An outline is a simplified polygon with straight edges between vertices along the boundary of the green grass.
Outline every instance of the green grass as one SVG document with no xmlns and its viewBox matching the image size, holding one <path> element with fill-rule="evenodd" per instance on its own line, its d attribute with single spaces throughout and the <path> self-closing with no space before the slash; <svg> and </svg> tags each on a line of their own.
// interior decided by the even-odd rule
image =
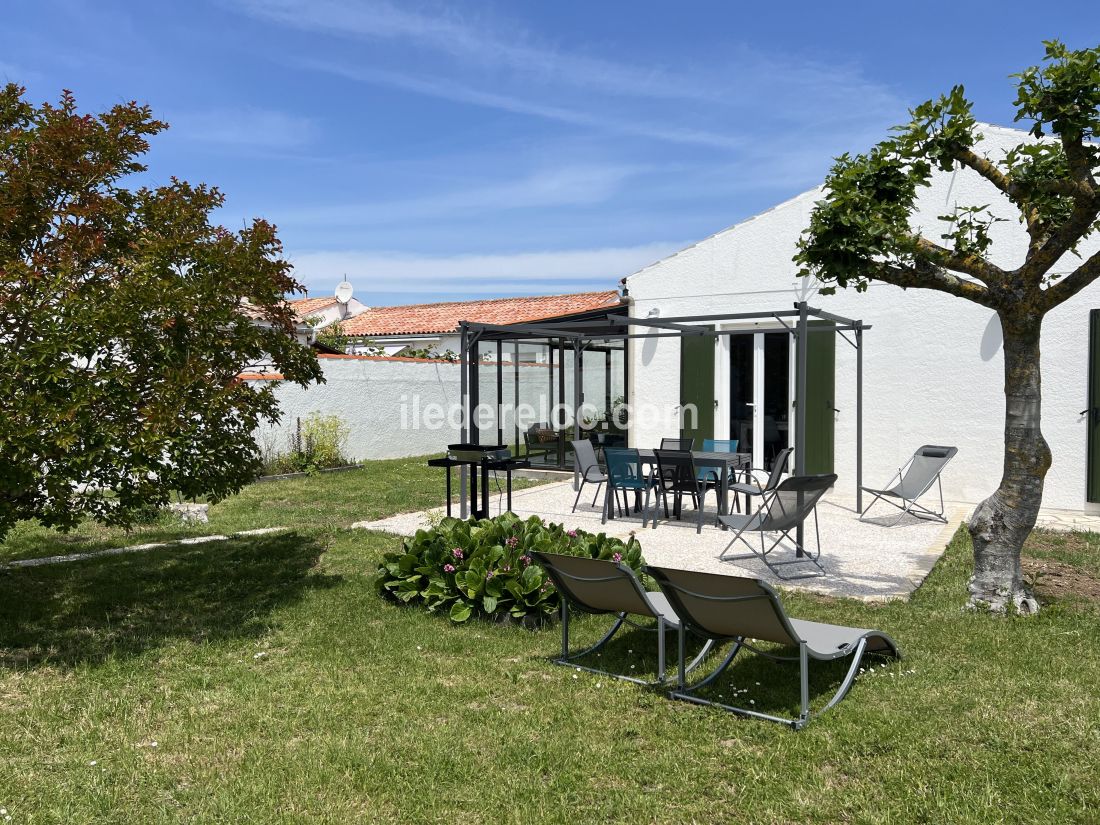
<svg viewBox="0 0 1100 825">
<path fill-rule="evenodd" d="M 319 502 L 341 475 L 249 490 L 220 517 L 240 527 L 290 522 L 294 532 L 0 573 L 0 803 L 17 822 L 715 822 L 1097 822 L 1100 805 L 1100 609 L 1081 600 L 1048 604 L 1036 618 L 994 618 L 961 610 L 970 559 L 966 533 L 957 535 L 940 564 L 910 602 L 876 605 L 790 594 L 784 601 L 795 616 L 886 629 L 902 646 L 907 658 L 860 679 L 846 700 L 801 732 L 668 700 L 660 692 L 548 664 L 559 643 L 557 629 L 535 632 L 484 623 L 453 627 L 445 619 L 382 601 L 371 585 L 377 558 L 398 539 L 331 526 L 412 507 L 418 495 L 439 498 L 432 474 L 410 466 L 395 499 Z M 796 672 L 747 655 L 714 690 L 746 688 L 760 709 L 790 714 L 797 700 Z M 652 636 L 634 630 L 600 658 L 613 666 L 652 667 Z M 1057 546 L 1062 537 L 1038 534 L 1032 549 L 1071 564 L 1087 551 Z M 814 702 L 824 702 L 841 671 L 825 666 L 814 674 Z M 594 617 L 576 622 L 577 640 L 595 639 L 606 622 Z M 256 500 L 289 503 L 269 512 Z"/>
<path fill-rule="evenodd" d="M 277 526 L 317 529 L 342 529 L 357 521 L 375 519 L 401 512 L 408 512 L 439 506 L 444 500 L 444 471 L 424 466 L 428 456 L 372 462 L 362 468 L 307 477 L 259 483 L 248 486 L 240 494 L 210 507 L 208 524 L 183 526 L 177 517 L 168 513 L 151 525 L 138 526 L 129 531 L 87 521 L 67 535 L 30 521 L 18 524 L 0 544 L 0 562 L 75 553 L 203 535 L 226 534 L 244 530 Z M 517 478 L 514 483 L 515 490 L 536 482 Z M 490 508 L 495 512 L 497 502 L 495 485 Z"/>
</svg>

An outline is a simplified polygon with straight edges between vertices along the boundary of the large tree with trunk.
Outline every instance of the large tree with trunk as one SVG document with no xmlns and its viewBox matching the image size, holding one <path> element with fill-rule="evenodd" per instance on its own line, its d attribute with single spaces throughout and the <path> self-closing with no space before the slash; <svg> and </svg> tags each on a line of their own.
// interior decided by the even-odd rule
<svg viewBox="0 0 1100 825">
<path fill-rule="evenodd" d="M 1002 326 L 1006 404 L 1003 473 L 998 489 L 975 509 L 969 524 L 974 554 L 974 574 L 970 584 L 970 603 L 994 610 L 1033 611 L 1038 607 L 1021 580 L 1020 551 L 1036 520 L 1052 455 L 1041 433 L 1040 333 L 1045 315 L 1100 277 L 1100 251 L 1087 257 L 1077 251 L 1082 242 L 1100 228 L 1100 145 L 1100 47 L 1074 51 L 1054 40 L 1046 43 L 1045 61 L 1016 75 L 1016 120 L 1029 124 L 1031 137 L 999 157 L 984 157 L 977 149 L 982 137 L 962 87 L 912 109 L 910 122 L 865 154 L 838 157 L 824 185 L 824 198 L 817 203 L 795 259 L 806 274 L 825 282 L 824 292 L 847 286 L 863 291 L 872 279 L 904 288 L 933 289 L 995 310 Z M 986 204 L 959 205 L 943 218 L 948 228 L 939 238 L 925 237 L 913 223 L 917 197 L 937 169 L 945 172 L 962 169 L 981 176 L 1015 207 L 1028 238 L 1026 254 L 1008 268 L 993 263 L 991 227 L 1000 220 Z"/>
<path fill-rule="evenodd" d="M 34 517 L 49 525 L 67 529 L 85 517 L 126 526 L 140 514 L 167 502 L 171 495 L 224 497 L 254 478 L 260 462 L 252 431 L 279 412 L 269 385 L 257 391 L 239 381 L 238 374 L 257 360 L 271 361 L 286 378 L 305 384 L 321 376 L 314 352 L 293 340 L 294 316 L 283 295 L 298 290 L 273 227 L 260 219 L 234 232 L 210 220 L 224 199 L 217 189 L 176 180 L 157 187 L 127 185 L 146 169 L 139 158 L 148 150 L 148 138 L 166 128 L 145 106 L 129 103 L 95 116 L 80 113 L 71 94 L 64 92 L 58 105 L 28 103 L 20 86 L 0 87 L 0 538 L 15 521 Z"/>
</svg>

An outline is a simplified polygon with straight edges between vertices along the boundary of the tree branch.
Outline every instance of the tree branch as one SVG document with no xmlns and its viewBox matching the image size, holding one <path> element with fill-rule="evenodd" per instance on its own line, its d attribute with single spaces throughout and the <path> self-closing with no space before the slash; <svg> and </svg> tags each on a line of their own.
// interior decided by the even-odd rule
<svg viewBox="0 0 1100 825">
<path fill-rule="evenodd" d="M 1042 292 L 1044 305 L 1048 309 L 1052 308 L 1071 298 L 1095 280 L 1100 277 L 1100 251 L 1097 251 L 1073 272 L 1062 279 L 1054 283 Z"/>
<path fill-rule="evenodd" d="M 912 236 L 917 254 L 924 257 L 932 264 L 937 267 L 963 273 L 979 280 L 988 286 L 1002 284 L 1007 276 L 1005 271 L 976 254 L 961 255 L 920 236 Z"/>
<path fill-rule="evenodd" d="M 1057 261 L 1061 256 L 1078 242 L 1088 231 L 1097 217 L 1097 211 L 1100 206 L 1100 199 L 1095 198 L 1077 200 L 1073 214 L 1039 246 L 1030 250 L 1024 263 L 1016 272 L 1025 279 L 1037 282 Z"/>
<path fill-rule="evenodd" d="M 950 152 L 955 160 L 983 177 L 1009 198 L 1021 211 L 1031 242 L 1032 248 L 1037 248 L 1041 240 L 1042 226 L 1038 211 L 1030 206 L 1024 192 L 990 160 L 968 148 L 958 147 Z"/>
<path fill-rule="evenodd" d="M 970 300 L 990 308 L 995 308 L 992 292 L 984 286 L 959 277 L 945 269 L 925 261 L 919 261 L 915 267 L 909 267 L 892 264 L 879 264 L 872 278 L 904 288 L 923 288 L 932 289 Z"/>
<path fill-rule="evenodd" d="M 1061 134 L 1061 140 L 1071 177 L 1077 185 L 1085 191 L 1090 199 L 1096 196 L 1096 183 L 1090 163 L 1090 152 L 1085 148 L 1082 137 L 1079 133 L 1075 139 L 1068 134 Z"/>
</svg>

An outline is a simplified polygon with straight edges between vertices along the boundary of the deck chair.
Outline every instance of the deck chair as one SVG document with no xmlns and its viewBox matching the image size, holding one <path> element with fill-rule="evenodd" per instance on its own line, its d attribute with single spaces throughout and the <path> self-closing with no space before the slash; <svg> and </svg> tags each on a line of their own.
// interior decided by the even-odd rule
<svg viewBox="0 0 1100 825">
<path fill-rule="evenodd" d="M 837 479 L 835 473 L 806 476 L 792 476 L 783 481 L 771 493 L 766 494 L 759 508 L 752 514 L 733 514 L 719 516 L 719 522 L 736 532 L 720 556 L 720 560 L 728 561 L 758 557 L 779 579 L 788 580 L 824 575 L 825 571 L 819 563 L 821 549 L 816 507 L 818 501 Z M 790 533 L 801 525 L 813 513 L 817 548 L 816 553 L 812 555 L 796 545 L 796 558 L 780 561 L 770 561 L 769 554 L 786 539 L 790 540 Z M 786 565 L 807 563 L 812 564 L 814 569 L 795 575 L 784 575 L 779 568 Z M 739 541 L 749 549 L 748 553 L 729 555 L 730 549 Z M 760 540 L 759 551 L 745 537 L 745 533 L 758 533 Z M 772 543 L 766 546 L 764 533 L 779 534 Z"/>
<path fill-rule="evenodd" d="M 865 520 L 868 512 L 877 501 L 882 500 L 901 510 L 896 520 L 887 526 L 897 526 L 907 514 L 924 519 L 947 523 L 940 477 L 944 468 L 957 453 L 957 448 L 952 446 L 924 445 L 918 449 L 905 465 L 895 475 L 886 489 L 861 488 L 874 496 L 860 516 L 861 521 Z M 940 502 L 939 512 L 932 511 L 917 502 L 935 483 L 938 487 Z"/>
<path fill-rule="evenodd" d="M 672 698 L 721 708 L 738 714 L 786 724 L 797 730 L 844 698 L 853 683 L 864 655 L 872 654 L 901 658 L 900 650 L 890 636 L 881 631 L 848 627 L 794 619 L 786 614 L 776 592 L 767 584 L 756 579 L 648 566 L 645 571 L 654 577 L 680 619 L 679 631 L 681 650 L 679 665 L 684 665 L 683 644 L 686 631 L 715 643 L 733 641 L 731 651 L 709 675 L 691 686 L 686 684 L 687 667 L 678 667 L 676 688 L 670 694 Z M 743 647 L 776 661 L 798 661 L 800 670 L 800 715 L 790 719 L 705 699 L 695 694 L 702 688 L 714 682 L 727 668 Z M 852 656 L 852 662 L 837 691 L 821 710 L 811 715 L 809 704 L 809 660 L 827 661 Z M 750 640 L 770 642 L 798 649 L 797 655 L 780 655 L 772 650 L 762 650 L 750 644 Z"/>
<path fill-rule="evenodd" d="M 574 455 L 580 480 L 572 511 L 575 512 L 585 483 L 593 483 L 597 485 L 592 504 L 594 508 L 601 486 L 607 481 L 607 477 L 600 468 L 592 442 L 587 439 L 571 441 L 574 451 Z"/>
<path fill-rule="evenodd" d="M 746 498 L 746 511 L 751 507 L 751 496 L 762 496 L 773 491 L 787 471 L 790 456 L 794 450 L 790 448 L 785 448 L 779 452 L 774 461 L 772 467 L 764 484 L 760 484 L 755 474 L 769 471 L 756 468 L 750 468 L 744 471 L 747 481 L 729 484 L 729 490 L 735 494 L 735 500 L 738 493 L 744 494 Z"/>
<path fill-rule="evenodd" d="M 619 562 L 535 551 L 530 553 L 545 570 L 561 595 L 562 651 L 554 663 L 645 685 L 664 683 L 666 676 L 665 631 L 680 629 L 679 617 L 672 609 L 663 593 L 646 591 L 629 566 Z M 577 659 L 600 650 L 625 624 L 657 632 L 658 666 L 655 682 L 575 664 Z M 583 612 L 594 614 L 614 614 L 616 618 L 610 629 L 596 644 L 577 652 L 569 650 L 569 625 L 570 605 Z M 681 649 L 678 666 L 688 673 L 701 662 L 714 645 L 708 640 L 691 664 L 684 664 L 685 654 Z M 630 615 L 647 617 L 656 620 L 656 627 L 643 627 L 629 619 Z"/>
</svg>

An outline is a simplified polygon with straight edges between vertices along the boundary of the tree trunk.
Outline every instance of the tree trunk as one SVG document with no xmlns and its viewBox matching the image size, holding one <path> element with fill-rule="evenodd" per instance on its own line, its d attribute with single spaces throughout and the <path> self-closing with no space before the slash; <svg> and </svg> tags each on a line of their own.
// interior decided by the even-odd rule
<svg viewBox="0 0 1100 825">
<path fill-rule="evenodd" d="M 1050 450 L 1040 430 L 1041 406 L 1040 347 L 1041 318 L 1013 319 L 1002 315 L 1006 408 L 1003 473 L 998 489 L 977 507 L 969 524 L 974 556 L 974 575 L 969 584 L 971 606 L 1004 613 L 1011 605 L 1021 613 L 1035 613 L 1039 605 L 1023 584 L 1020 559 L 1023 543 L 1034 527 L 1041 502 L 1045 475 L 1051 464 Z"/>
</svg>

